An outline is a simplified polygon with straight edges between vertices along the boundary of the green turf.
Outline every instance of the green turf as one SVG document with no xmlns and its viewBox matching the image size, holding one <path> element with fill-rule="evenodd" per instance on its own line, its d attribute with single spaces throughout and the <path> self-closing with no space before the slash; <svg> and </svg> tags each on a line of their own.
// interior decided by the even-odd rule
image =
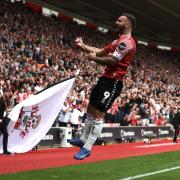
<svg viewBox="0 0 180 180">
<path fill-rule="evenodd" d="M 0 175 L 0 180 L 37 180 L 35 179 L 42 180 L 57 180 L 55 179 L 62 180 L 119 180 L 126 177 L 138 175 L 173 167 L 180 166 L 180 152 L 175 152 L 165 153 L 159 154 L 146 156 L 142 156 L 123 159 L 107 161 L 102 162 L 71 166 L 58 168 L 54 168 L 43 170 L 31 171 L 12 174 Z M 138 179 L 149 180 L 151 179 L 156 180 L 180 180 L 180 169 L 168 172 L 154 175 L 146 177 L 140 178 Z"/>
</svg>

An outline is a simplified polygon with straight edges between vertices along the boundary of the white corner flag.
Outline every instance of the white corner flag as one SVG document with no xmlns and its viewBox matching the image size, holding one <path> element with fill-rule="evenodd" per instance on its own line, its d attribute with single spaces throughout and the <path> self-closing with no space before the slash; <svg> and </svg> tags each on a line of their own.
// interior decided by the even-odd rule
<svg viewBox="0 0 180 180">
<path fill-rule="evenodd" d="M 37 94 L 32 96 L 15 106 L 12 110 L 8 116 L 11 120 L 8 126 L 9 137 L 8 140 L 8 150 L 12 152 L 18 153 L 22 153 L 26 152 L 30 150 L 35 146 L 36 146 L 49 130 L 54 122 L 66 98 L 72 87 L 75 78 L 74 77 L 63 81 L 53 86 L 48 88 Z M 1 144 L 0 152 L 2 152 L 2 139 L 1 137 L 0 146 Z"/>
</svg>

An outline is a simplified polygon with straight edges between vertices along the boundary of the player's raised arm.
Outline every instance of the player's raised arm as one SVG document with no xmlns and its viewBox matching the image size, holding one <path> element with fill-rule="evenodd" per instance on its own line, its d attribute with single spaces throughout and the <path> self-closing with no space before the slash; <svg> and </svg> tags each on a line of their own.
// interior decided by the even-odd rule
<svg viewBox="0 0 180 180">
<path fill-rule="evenodd" d="M 120 61 L 116 60 L 118 59 L 112 56 L 108 56 L 102 57 L 96 56 L 96 53 L 90 53 L 87 55 L 87 59 L 91 60 L 89 61 L 94 61 L 99 64 L 103 66 L 116 66 L 116 64 Z"/>
<path fill-rule="evenodd" d="M 102 49 L 94 47 L 84 44 L 84 43 L 81 37 L 77 37 L 74 42 L 76 45 L 85 51 L 89 53 L 95 53 L 99 56 L 101 56 L 102 53 L 103 55 L 104 49 Z"/>
</svg>

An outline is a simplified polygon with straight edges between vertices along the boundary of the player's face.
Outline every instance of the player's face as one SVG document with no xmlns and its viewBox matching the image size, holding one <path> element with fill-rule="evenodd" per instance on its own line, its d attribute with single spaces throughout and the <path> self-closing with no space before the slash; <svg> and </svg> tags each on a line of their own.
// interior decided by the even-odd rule
<svg viewBox="0 0 180 180">
<path fill-rule="evenodd" d="M 121 34 L 125 29 L 127 26 L 128 28 L 128 22 L 127 17 L 123 16 L 120 16 L 115 23 L 116 24 L 116 28 L 117 32 Z"/>
</svg>

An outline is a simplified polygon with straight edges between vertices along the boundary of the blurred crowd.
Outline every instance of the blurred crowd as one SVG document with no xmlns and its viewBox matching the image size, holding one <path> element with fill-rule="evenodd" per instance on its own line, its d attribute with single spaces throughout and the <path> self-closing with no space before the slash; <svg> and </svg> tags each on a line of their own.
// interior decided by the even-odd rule
<svg viewBox="0 0 180 180">
<path fill-rule="evenodd" d="M 90 62 L 84 58 L 84 52 L 74 46 L 73 40 L 78 36 L 81 36 L 85 43 L 97 47 L 102 47 L 109 43 L 116 38 L 110 33 L 104 34 L 73 22 L 65 21 L 54 16 L 48 17 L 33 12 L 24 6 L 1 1 L 0 18 L 0 96 L 5 102 L 7 111 L 10 111 L 15 105 L 36 93 L 64 79 L 74 76 L 79 68 L 81 72 L 77 75 L 73 90 L 67 98 L 62 109 L 57 118 L 58 125 L 63 126 L 69 124 L 73 126 L 79 126 L 83 120 L 86 114 L 86 110 L 89 99 L 89 94 L 93 85 L 95 84 L 98 78 L 103 72 L 103 67 L 100 66 L 93 62 Z M 169 52 L 150 49 L 144 46 L 138 45 L 137 54 L 131 66 L 129 67 L 128 72 L 124 80 L 124 87 L 122 93 L 105 116 L 105 123 L 117 123 L 123 126 L 135 126 L 164 125 L 169 123 L 173 114 L 180 106 L 180 93 L 179 89 L 180 75 L 180 55 Z"/>
</svg>

